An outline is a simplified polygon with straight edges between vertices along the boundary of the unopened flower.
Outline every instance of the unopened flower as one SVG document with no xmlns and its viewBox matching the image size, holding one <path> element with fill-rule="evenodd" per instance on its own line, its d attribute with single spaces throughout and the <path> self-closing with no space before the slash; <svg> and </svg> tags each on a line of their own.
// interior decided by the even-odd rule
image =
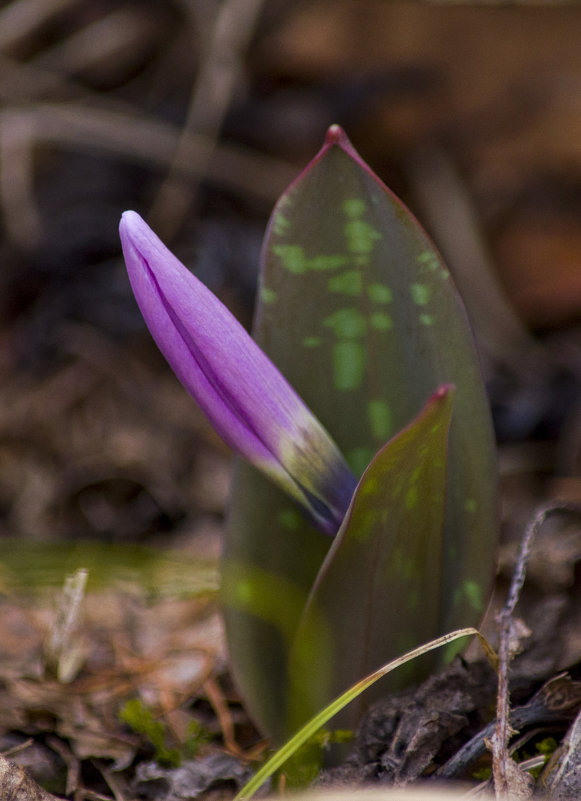
<svg viewBox="0 0 581 801">
<path fill-rule="evenodd" d="M 278 484 L 305 508 L 319 528 L 333 535 L 338 530 L 357 482 L 332 439 L 278 370 L 229 311 L 163 244 L 137 213 L 129 211 L 123 214 L 120 227 L 123 250 L 131 284 L 140 309 L 154 339 L 180 381 L 196 401 L 225 442 Z"/>
</svg>

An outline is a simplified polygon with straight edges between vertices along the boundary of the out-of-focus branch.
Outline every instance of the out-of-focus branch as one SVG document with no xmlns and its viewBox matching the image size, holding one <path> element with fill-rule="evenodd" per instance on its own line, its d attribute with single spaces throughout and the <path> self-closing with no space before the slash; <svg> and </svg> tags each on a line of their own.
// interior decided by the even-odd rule
<svg viewBox="0 0 581 801">
<path fill-rule="evenodd" d="M 180 228 L 184 218 L 194 203 L 200 181 L 209 165 L 215 149 L 224 118 L 230 105 L 242 72 L 242 56 L 252 36 L 265 0 L 223 0 L 217 13 L 212 32 L 192 93 L 182 135 L 176 149 L 167 178 L 160 190 L 151 210 L 150 219 L 162 237 L 169 238 Z M 195 171 L 197 181 L 183 181 L 185 163 L 192 157 L 188 142 L 193 134 L 204 136 L 209 146 L 203 158 L 199 158 Z"/>
<path fill-rule="evenodd" d="M 79 0 L 14 0 L 0 11 L 0 50 L 7 50 L 29 36 L 48 20 L 68 7 L 76 4 Z"/>
<path fill-rule="evenodd" d="M 241 147 L 218 144 L 204 136 L 182 133 L 171 125 L 125 112 L 80 104 L 47 104 L 9 108 L 0 112 L 0 202 L 9 236 L 23 246 L 30 246 L 40 231 L 40 216 L 34 199 L 32 154 L 35 144 L 46 143 L 87 151 L 100 151 L 156 167 L 168 168 L 179 144 L 181 156 L 179 166 L 173 165 L 177 175 L 198 178 L 203 175 L 222 185 L 272 204 L 296 174 L 296 169 L 287 163 Z"/>
<path fill-rule="evenodd" d="M 527 330 L 513 309 L 496 275 L 493 263 L 484 241 L 469 194 L 455 165 L 442 149 L 430 148 L 414 154 L 409 171 L 414 194 L 426 222 L 450 269 L 463 300 L 479 346 L 484 355 L 495 363 L 509 365 L 516 374 L 530 374 L 532 362 L 539 368 L 543 362 L 541 346 Z"/>
</svg>

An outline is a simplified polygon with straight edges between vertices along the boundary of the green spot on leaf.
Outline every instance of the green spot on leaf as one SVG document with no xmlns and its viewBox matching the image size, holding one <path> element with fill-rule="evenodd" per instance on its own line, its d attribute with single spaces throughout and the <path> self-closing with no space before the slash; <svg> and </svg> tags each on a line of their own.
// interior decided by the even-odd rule
<svg viewBox="0 0 581 801">
<path fill-rule="evenodd" d="M 376 241 L 382 239 L 382 234 L 376 230 L 368 223 L 362 220 L 354 219 L 345 225 L 344 231 L 347 241 L 347 248 L 351 253 L 360 254 L 364 254 L 372 252 L 375 246 Z"/>
<path fill-rule="evenodd" d="M 334 384 L 335 389 L 342 391 L 356 390 L 361 385 L 365 371 L 365 364 L 366 360 L 364 347 L 361 343 L 351 340 L 347 340 L 338 343 L 333 346 L 333 362 Z"/>
<path fill-rule="evenodd" d="M 347 216 L 352 217 L 358 217 L 363 215 L 366 209 L 366 205 L 361 199 L 357 198 L 349 198 L 344 201 L 342 206 L 343 210 Z"/>
<path fill-rule="evenodd" d="M 365 316 L 356 308 L 344 308 L 337 311 L 323 320 L 323 325 L 332 328 L 335 335 L 339 338 L 350 339 L 360 337 L 364 335 L 366 331 L 366 323 Z"/>
<path fill-rule="evenodd" d="M 413 302 L 418 305 L 425 305 L 429 302 L 430 296 L 430 287 L 425 284 L 415 283 L 410 285 L 410 288 Z"/>
<path fill-rule="evenodd" d="M 361 271 L 350 271 L 329 279 L 328 284 L 328 288 L 330 291 L 352 296 L 360 295 L 362 291 L 363 277 Z"/>
<path fill-rule="evenodd" d="M 472 608 L 477 612 L 481 612 L 484 606 L 481 587 L 476 581 L 466 580 L 463 585 L 464 594 Z"/>
<path fill-rule="evenodd" d="M 370 298 L 373 302 L 383 304 L 390 303 L 393 297 L 391 289 L 385 285 L 376 283 L 367 287 L 367 291 Z"/>
<path fill-rule="evenodd" d="M 276 235 L 281 236 L 285 234 L 288 230 L 291 224 L 289 220 L 279 211 L 275 213 L 273 219 L 273 230 Z"/>
<path fill-rule="evenodd" d="M 281 261 L 283 267 L 293 274 L 301 274 L 308 270 L 320 271 L 336 269 L 349 264 L 349 257 L 340 254 L 330 255 L 320 254 L 307 259 L 303 247 L 296 245 L 284 244 L 286 245 L 274 245 L 271 250 Z"/>
<path fill-rule="evenodd" d="M 358 541 L 361 542 L 369 539 L 372 533 L 378 525 L 379 516 L 376 510 L 369 508 L 371 509 L 364 510 L 358 518 L 357 524 L 353 529 L 353 533 L 354 541 Z"/>
<path fill-rule="evenodd" d="M 380 487 L 379 481 L 373 476 L 368 478 L 364 483 L 360 490 L 360 496 L 363 497 L 370 495 L 375 495 L 379 491 Z"/>
<path fill-rule="evenodd" d="M 393 329 L 393 322 L 392 318 L 388 314 L 381 312 L 376 312 L 370 315 L 370 324 L 373 329 L 379 331 L 385 331 Z"/>
<path fill-rule="evenodd" d="M 471 513 L 475 513 L 477 510 L 477 503 L 475 499 L 470 498 L 465 501 L 464 507 L 467 512 Z"/>
<path fill-rule="evenodd" d="M 274 303 L 277 298 L 277 293 L 273 290 L 263 286 L 260 289 L 260 299 L 263 303 L 268 305 Z"/>
<path fill-rule="evenodd" d="M 428 271 L 435 271 L 439 269 L 440 265 L 439 260 L 436 254 L 432 251 L 427 250 L 420 253 L 417 259 L 418 263 Z"/>
<path fill-rule="evenodd" d="M 320 337 L 316 336 L 310 336 L 303 338 L 302 343 L 304 347 L 311 348 L 318 347 L 322 341 Z"/>
<path fill-rule="evenodd" d="M 387 440 L 392 430 L 392 417 L 389 405 L 383 400 L 372 400 L 367 405 L 367 409 L 368 417 L 372 433 L 375 438 L 383 442 Z"/>
<path fill-rule="evenodd" d="M 481 587 L 477 582 L 470 580 L 465 580 L 462 585 L 455 590 L 453 599 L 455 606 L 464 606 L 467 601 L 471 608 L 477 612 L 481 612 L 484 606 Z"/>
<path fill-rule="evenodd" d="M 254 594 L 252 584 L 251 582 L 243 579 L 237 579 L 234 590 L 236 599 L 242 604 L 246 604 L 250 603 Z"/>
<path fill-rule="evenodd" d="M 305 272 L 307 268 L 303 247 L 296 245 L 277 245 L 272 248 L 273 253 L 280 258 L 283 267 L 293 274 L 299 274 Z"/>
<path fill-rule="evenodd" d="M 408 511 L 417 507 L 418 501 L 418 490 L 416 485 L 412 484 L 407 490 L 405 498 L 405 507 Z"/>
<path fill-rule="evenodd" d="M 427 314 L 420 314 L 419 317 L 419 321 L 422 325 L 427 326 L 432 326 L 434 322 L 434 318 L 433 315 Z"/>
</svg>

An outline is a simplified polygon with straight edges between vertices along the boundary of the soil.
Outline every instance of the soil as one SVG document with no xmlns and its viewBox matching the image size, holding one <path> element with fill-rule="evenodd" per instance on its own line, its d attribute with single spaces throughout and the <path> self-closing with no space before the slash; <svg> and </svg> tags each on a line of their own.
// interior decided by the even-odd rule
<svg viewBox="0 0 581 801">
<path fill-rule="evenodd" d="M 497 644 L 496 614 L 504 602 L 524 530 L 539 504 L 581 501 L 581 105 L 581 5 L 457 5 L 347 0 L 255 4 L 223 0 L 219 26 L 214 2 L 49 0 L 31 17 L 26 0 L 14 0 L 0 9 L 0 208 L 2 212 L 0 307 L 0 797 L 91 799 L 228 799 L 245 783 L 269 747 L 247 716 L 230 676 L 216 596 L 218 560 L 230 479 L 230 455 L 156 352 L 131 296 L 120 254 L 117 227 L 122 210 L 135 208 L 247 326 L 251 320 L 261 239 L 272 205 L 288 183 L 318 150 L 329 123 L 340 123 L 373 169 L 413 208 L 440 246 L 465 296 L 490 396 L 499 445 L 503 523 L 498 578 L 483 632 Z M 578 738 L 581 672 L 581 528 L 574 514 L 548 520 L 537 536 L 517 614 L 526 635 L 511 668 L 511 697 L 519 760 L 536 760 L 537 787 L 559 800 L 581 796 Z M 319 786 L 402 785 L 409 782 L 485 781 L 491 760 L 485 746 L 465 747 L 472 737 L 493 736 L 495 675 L 474 646 L 442 675 L 372 708 L 345 763 L 320 775 Z"/>
</svg>

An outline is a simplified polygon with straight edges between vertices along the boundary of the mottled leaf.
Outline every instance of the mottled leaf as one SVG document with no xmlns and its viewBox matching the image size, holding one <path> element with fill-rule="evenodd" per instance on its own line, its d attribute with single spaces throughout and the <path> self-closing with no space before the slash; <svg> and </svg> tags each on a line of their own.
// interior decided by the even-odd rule
<svg viewBox="0 0 581 801">
<path fill-rule="evenodd" d="M 300 623 L 291 654 L 291 682 L 292 690 L 289 729 L 295 729 L 337 695 L 368 672 L 428 640 L 442 626 L 440 605 L 434 601 L 439 597 L 442 580 L 448 432 L 452 413 L 453 388 L 443 387 L 435 393 L 417 418 L 384 446 L 368 466 L 353 497 L 349 510 L 320 570 Z M 426 674 L 425 657 L 394 674 L 389 690 Z M 351 705 L 349 720 L 342 719 L 341 725 L 356 725 L 359 710 Z M 367 694 L 361 702 L 368 703 L 371 695 Z M 380 689 L 384 692 L 388 689 L 384 683 Z"/>
<path fill-rule="evenodd" d="M 320 153 L 282 196 L 273 213 L 265 241 L 254 336 L 333 437 L 355 473 L 360 476 L 378 450 L 416 416 L 437 387 L 451 382 L 457 389 L 449 440 L 445 526 L 439 585 L 430 605 L 437 610 L 438 627 L 429 636 L 476 623 L 484 608 L 494 565 L 497 530 L 496 465 L 489 411 L 465 312 L 441 259 L 415 218 L 366 166 L 337 125 L 332 127 Z M 306 600 L 332 541 L 308 524 L 291 501 L 247 465 L 238 464 L 226 544 L 225 616 L 232 668 L 251 712 L 263 729 L 280 742 L 289 734 L 286 721 L 288 648 L 301 616 L 301 603 Z M 256 604 L 264 577 L 277 590 L 266 619 Z M 285 602 L 287 589 L 294 600 Z"/>
</svg>

